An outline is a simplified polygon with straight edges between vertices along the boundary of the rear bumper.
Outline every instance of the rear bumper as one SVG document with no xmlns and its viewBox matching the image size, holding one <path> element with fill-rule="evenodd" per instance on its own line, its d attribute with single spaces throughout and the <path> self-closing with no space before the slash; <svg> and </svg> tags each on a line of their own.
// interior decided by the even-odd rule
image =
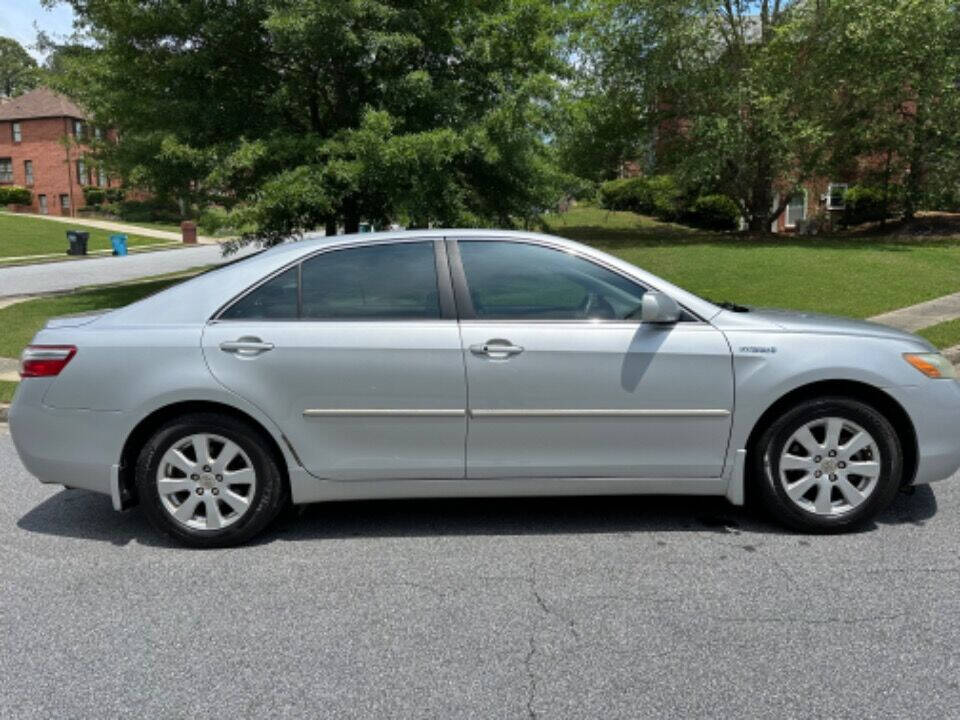
<svg viewBox="0 0 960 720">
<path fill-rule="evenodd" d="M 909 415 L 915 428 L 918 450 L 918 462 L 913 484 L 924 484 L 948 478 L 954 475 L 960 467 L 960 381 L 944 380 L 929 380 L 915 386 L 886 388 L 887 392 L 899 402 Z"/>
<path fill-rule="evenodd" d="M 66 410 L 47 407 L 40 402 L 49 383 L 46 378 L 24 379 L 21 384 L 9 412 L 10 433 L 19 456 L 27 470 L 43 483 L 60 484 L 68 487 L 84 489 L 113 496 L 111 478 L 117 474 L 113 469 L 119 460 L 125 433 L 123 413 L 110 411 Z"/>
</svg>

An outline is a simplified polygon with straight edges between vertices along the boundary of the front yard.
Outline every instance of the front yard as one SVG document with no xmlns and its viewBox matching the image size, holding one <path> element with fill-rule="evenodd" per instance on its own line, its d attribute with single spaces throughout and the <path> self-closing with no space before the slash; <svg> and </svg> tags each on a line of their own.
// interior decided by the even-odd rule
<svg viewBox="0 0 960 720">
<path fill-rule="evenodd" d="M 812 237 L 766 236 L 759 238 L 694 231 L 682 226 L 661 223 L 639 215 L 584 207 L 559 215 L 544 216 L 548 232 L 589 243 L 712 300 L 729 300 L 752 305 L 792 308 L 864 318 L 960 291 L 960 237 Z"/>
<path fill-rule="evenodd" d="M 68 245 L 66 233 L 70 228 L 89 232 L 88 252 L 111 251 L 110 237 L 111 231 L 85 226 L 82 220 L 70 225 L 37 218 L 0 213 L 0 265 L 11 262 L 13 258 L 49 255 L 55 255 L 59 259 L 68 259 L 66 252 Z M 171 244 L 170 241 L 136 235 L 128 235 L 128 247 L 134 248 L 155 245 Z"/>
</svg>

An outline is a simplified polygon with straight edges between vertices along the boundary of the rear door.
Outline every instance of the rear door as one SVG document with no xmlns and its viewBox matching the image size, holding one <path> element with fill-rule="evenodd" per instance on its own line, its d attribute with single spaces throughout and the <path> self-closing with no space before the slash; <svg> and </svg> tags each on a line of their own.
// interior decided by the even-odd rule
<svg viewBox="0 0 960 720">
<path fill-rule="evenodd" d="M 390 478 L 463 478 L 465 465 L 466 391 L 462 353 L 443 244 L 432 240 L 415 240 L 332 249 L 313 256 L 274 275 L 226 308 L 204 331 L 203 351 L 212 372 L 223 385 L 257 405 L 278 423 L 308 470 L 317 476 L 340 480 Z"/>
<path fill-rule="evenodd" d="M 733 408 L 733 378 L 730 348 L 719 330 L 689 314 L 676 324 L 665 326 L 642 324 L 636 316 L 645 288 L 633 279 L 565 250 L 524 241 L 470 239 L 449 246 L 459 309 L 469 392 L 467 478 L 528 477 L 715 477 L 722 474 Z"/>
</svg>

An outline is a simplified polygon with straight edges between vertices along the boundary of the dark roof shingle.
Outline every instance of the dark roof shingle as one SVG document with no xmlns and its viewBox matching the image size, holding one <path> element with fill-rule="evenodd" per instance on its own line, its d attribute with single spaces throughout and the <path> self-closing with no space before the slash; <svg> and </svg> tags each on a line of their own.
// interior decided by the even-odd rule
<svg viewBox="0 0 960 720">
<path fill-rule="evenodd" d="M 16 97 L 0 103 L 0 121 L 21 120 L 36 118 L 59 117 L 65 117 L 85 119 L 86 115 L 77 105 L 63 95 L 58 94 L 46 87 L 41 87 Z"/>
</svg>

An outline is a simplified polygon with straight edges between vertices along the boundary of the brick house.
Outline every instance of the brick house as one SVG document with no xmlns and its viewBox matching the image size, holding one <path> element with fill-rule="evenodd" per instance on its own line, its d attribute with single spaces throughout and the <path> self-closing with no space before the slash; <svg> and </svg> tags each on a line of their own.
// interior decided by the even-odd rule
<svg viewBox="0 0 960 720">
<path fill-rule="evenodd" d="M 804 183 L 801 189 L 791 195 L 790 201 L 783 213 L 772 224 L 771 231 L 778 233 L 793 233 L 805 221 L 818 217 L 828 220 L 831 224 L 836 225 L 844 209 L 844 193 L 854 182 L 848 182 L 845 175 L 844 181 L 826 178 L 815 178 Z M 776 204 L 779 204 L 780 197 L 778 193 L 774 199 Z"/>
<path fill-rule="evenodd" d="M 34 198 L 31 206 L 11 206 L 15 211 L 68 216 L 73 217 L 84 204 L 83 186 L 111 187 L 118 184 L 101 168 L 94 167 L 84 159 L 89 138 L 100 137 L 100 130 L 88 126 L 85 112 L 69 99 L 47 88 L 40 88 L 0 103 L 0 185 L 20 185 L 30 189 Z"/>
</svg>

